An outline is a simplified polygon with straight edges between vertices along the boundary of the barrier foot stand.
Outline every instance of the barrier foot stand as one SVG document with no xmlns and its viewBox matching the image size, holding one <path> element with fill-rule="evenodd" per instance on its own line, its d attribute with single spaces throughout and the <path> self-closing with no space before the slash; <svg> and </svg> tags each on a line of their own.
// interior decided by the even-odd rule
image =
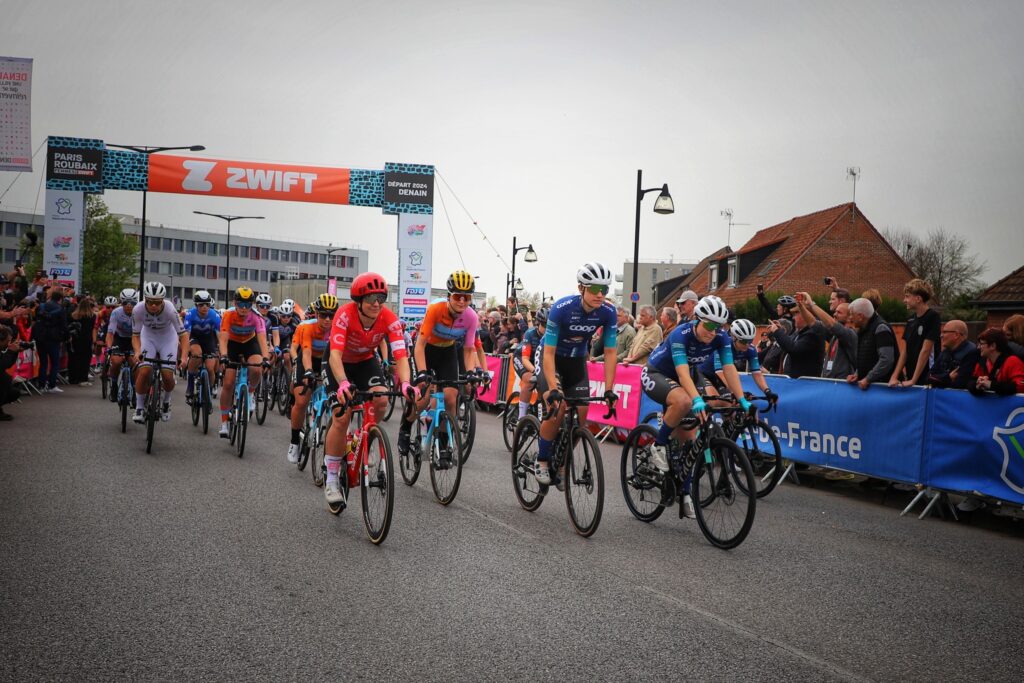
<svg viewBox="0 0 1024 683">
<path fill-rule="evenodd" d="M 24 386 L 30 395 L 40 396 L 43 392 L 30 380 L 27 381 L 22 383 L 22 386 Z"/>
<path fill-rule="evenodd" d="M 607 425 L 596 434 L 596 439 L 602 443 L 606 442 L 609 437 L 614 431 L 614 427 Z"/>
<path fill-rule="evenodd" d="M 795 485 L 800 485 L 800 481 L 798 477 L 797 473 L 795 469 L 795 461 L 791 461 L 789 465 L 780 478 L 780 482 L 790 477 Z"/>
<path fill-rule="evenodd" d="M 931 500 L 919 516 L 918 518 L 922 519 L 928 515 L 936 504 L 941 505 L 937 509 L 945 520 L 945 515 L 944 508 L 949 508 L 953 515 L 954 519 L 958 519 L 954 506 L 950 502 L 947 494 L 943 491 L 936 491 L 928 489 L 932 495 Z"/>
<path fill-rule="evenodd" d="M 928 495 L 929 488 L 920 490 L 917 495 L 906 507 L 900 514 L 900 517 L 904 516 L 914 508 L 922 498 Z"/>
</svg>

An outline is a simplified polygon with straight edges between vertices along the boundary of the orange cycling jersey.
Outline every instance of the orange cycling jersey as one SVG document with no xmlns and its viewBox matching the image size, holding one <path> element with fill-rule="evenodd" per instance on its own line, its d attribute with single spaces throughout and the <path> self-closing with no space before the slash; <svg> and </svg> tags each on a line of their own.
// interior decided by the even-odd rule
<svg viewBox="0 0 1024 683">
<path fill-rule="evenodd" d="M 244 315 L 239 313 L 235 308 L 228 308 L 222 317 L 221 332 L 227 333 L 228 339 L 235 342 L 244 343 L 256 337 L 257 333 L 265 335 L 266 329 L 265 324 L 262 318 L 250 309 Z"/>
<path fill-rule="evenodd" d="M 309 349 L 314 359 L 321 358 L 325 353 L 328 347 L 329 336 L 331 331 L 330 328 L 322 330 L 317 319 L 315 318 L 304 321 L 297 326 L 293 338 L 293 344 L 300 349 Z"/>
<path fill-rule="evenodd" d="M 429 306 L 420 328 L 420 334 L 428 344 L 441 347 L 450 346 L 457 343 L 464 344 L 467 339 L 476 339 L 476 335 L 479 319 L 475 310 L 467 307 L 462 313 L 454 315 L 447 301 L 441 301 Z"/>
<path fill-rule="evenodd" d="M 399 360 L 407 356 L 401 324 L 396 315 L 389 309 L 383 308 L 368 330 L 361 324 L 357 303 L 352 302 L 339 309 L 334 318 L 331 331 L 330 346 L 332 350 L 342 350 L 342 360 L 346 363 L 356 363 L 370 359 L 384 338 L 388 339 L 394 358 Z"/>
</svg>

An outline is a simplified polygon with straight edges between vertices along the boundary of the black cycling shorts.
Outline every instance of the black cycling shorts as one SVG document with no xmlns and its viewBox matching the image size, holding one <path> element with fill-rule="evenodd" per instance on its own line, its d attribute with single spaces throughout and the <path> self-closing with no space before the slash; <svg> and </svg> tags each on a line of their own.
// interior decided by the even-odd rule
<svg viewBox="0 0 1024 683">
<path fill-rule="evenodd" d="M 125 337 L 114 334 L 113 339 L 113 346 L 112 350 L 116 349 L 117 350 L 125 353 L 129 353 L 133 352 L 132 338 L 131 336 Z"/>
<path fill-rule="evenodd" d="M 459 380 L 460 366 L 458 359 L 460 355 L 458 350 L 454 345 L 448 346 L 437 346 L 427 343 L 424 348 L 425 362 L 426 366 L 423 371 L 432 371 L 436 379 L 442 381 L 455 381 Z"/>
<path fill-rule="evenodd" d="M 296 382 L 301 381 L 306 371 L 303 361 L 303 354 L 300 348 L 300 350 L 295 361 L 295 378 Z M 315 378 L 319 379 L 324 364 L 321 358 L 314 355 L 312 357 L 312 371 Z"/>
<path fill-rule="evenodd" d="M 232 340 L 228 340 L 227 345 L 227 354 L 228 360 L 235 362 L 247 362 L 251 356 L 262 356 L 258 339 L 254 337 L 246 342 L 239 342 Z"/>
<path fill-rule="evenodd" d="M 377 357 L 374 356 L 367 360 L 355 363 L 343 363 L 346 377 L 351 384 L 359 391 L 366 391 L 374 387 L 387 386 L 383 371 Z M 339 386 L 328 363 L 327 368 L 327 388 L 330 393 L 336 393 Z"/>
<path fill-rule="evenodd" d="M 512 364 L 517 376 L 521 379 L 525 378 L 529 374 L 532 378 L 532 373 L 526 367 L 519 355 L 513 355 L 512 360 Z"/>
<path fill-rule="evenodd" d="M 589 376 L 587 370 L 587 360 L 585 356 L 561 356 L 555 355 L 555 368 L 560 390 L 567 399 L 582 399 L 589 398 L 590 394 Z M 549 388 L 542 370 L 537 375 L 537 390 L 542 396 Z"/>
<path fill-rule="evenodd" d="M 200 346 L 202 354 L 218 354 L 218 345 L 214 333 L 198 334 L 193 334 L 189 340 L 189 346 L 196 345 Z"/>
<path fill-rule="evenodd" d="M 681 386 L 675 377 L 669 377 L 649 364 L 646 364 L 642 370 L 641 375 L 641 385 L 644 393 L 653 400 L 663 406 L 667 405 L 669 392 Z"/>
</svg>

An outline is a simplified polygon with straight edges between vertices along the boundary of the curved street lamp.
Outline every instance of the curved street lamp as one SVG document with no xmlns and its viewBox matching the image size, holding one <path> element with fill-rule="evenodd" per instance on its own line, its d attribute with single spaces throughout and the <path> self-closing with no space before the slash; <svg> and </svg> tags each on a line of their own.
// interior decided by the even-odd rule
<svg viewBox="0 0 1024 683">
<path fill-rule="evenodd" d="M 640 228 L 640 207 L 645 194 L 661 190 L 653 209 L 655 213 L 666 215 L 674 213 L 674 203 L 668 189 L 667 184 L 663 184 L 661 188 L 642 189 L 642 170 L 638 170 L 637 179 L 636 212 L 633 269 L 631 296 L 631 312 L 635 317 L 637 310 L 637 302 L 632 300 L 632 293 L 637 292 L 638 284 L 638 263 Z"/>
<path fill-rule="evenodd" d="M 234 220 L 245 219 L 264 219 L 264 216 L 247 216 L 225 215 L 199 211 L 193 211 L 194 214 L 205 215 L 218 218 L 226 221 L 227 225 L 226 262 L 225 269 L 225 308 L 230 307 L 230 288 L 229 283 L 230 261 L 230 234 L 231 224 Z"/>
</svg>

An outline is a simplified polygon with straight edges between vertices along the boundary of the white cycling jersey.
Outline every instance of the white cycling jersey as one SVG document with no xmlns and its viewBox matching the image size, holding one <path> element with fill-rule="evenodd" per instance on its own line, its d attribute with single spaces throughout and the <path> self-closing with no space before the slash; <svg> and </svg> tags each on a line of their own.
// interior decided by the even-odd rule
<svg viewBox="0 0 1024 683">
<path fill-rule="evenodd" d="M 143 302 L 135 306 L 132 315 L 132 332 L 140 337 L 142 356 L 149 359 L 156 358 L 167 361 L 172 361 L 177 357 L 179 348 L 179 338 L 185 331 L 181 320 L 171 303 L 165 300 L 159 313 L 153 314 L 148 311 Z"/>
</svg>

